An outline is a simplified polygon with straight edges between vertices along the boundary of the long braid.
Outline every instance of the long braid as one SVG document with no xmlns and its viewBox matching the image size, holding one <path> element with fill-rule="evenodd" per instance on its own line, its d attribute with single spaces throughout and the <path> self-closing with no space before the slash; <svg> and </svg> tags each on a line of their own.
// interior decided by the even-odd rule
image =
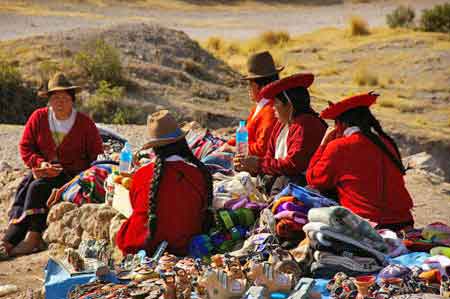
<svg viewBox="0 0 450 299">
<path fill-rule="evenodd" d="M 151 188 L 149 188 L 149 202 L 148 223 L 149 233 L 148 237 L 148 241 L 152 240 L 156 232 L 157 226 L 157 219 L 158 195 L 159 187 L 162 177 L 164 171 L 165 161 L 166 156 L 162 153 L 158 153 L 155 158 L 154 165 L 153 174 L 151 184 Z"/>
<path fill-rule="evenodd" d="M 360 129 L 362 134 L 367 137 L 370 141 L 381 149 L 401 172 L 403 175 L 406 172 L 404 166 L 401 161 L 400 154 L 396 145 L 392 138 L 385 133 L 381 128 L 381 126 L 379 123 L 371 113 L 368 107 L 359 107 L 347 111 L 339 116 L 337 119 L 351 126 L 358 126 Z M 394 155 L 380 138 L 380 136 L 384 137 L 392 143 L 398 156 Z M 377 134 L 373 133 L 372 128 L 377 132 Z"/>
<path fill-rule="evenodd" d="M 401 155 L 398 147 L 396 143 L 393 138 L 386 133 L 384 131 L 381 126 L 381 125 L 378 120 L 374 117 L 372 113 L 370 113 L 371 118 L 370 122 L 371 121 L 372 128 L 376 131 L 378 135 L 382 136 L 384 138 L 389 141 L 394 148 L 399 159 L 401 160 Z"/>
</svg>

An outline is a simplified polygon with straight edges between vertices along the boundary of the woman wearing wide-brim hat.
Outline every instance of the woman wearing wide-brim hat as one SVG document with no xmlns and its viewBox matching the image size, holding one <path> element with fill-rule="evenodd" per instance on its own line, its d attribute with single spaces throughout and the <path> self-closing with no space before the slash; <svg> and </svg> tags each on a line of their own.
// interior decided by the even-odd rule
<svg viewBox="0 0 450 299">
<path fill-rule="evenodd" d="M 49 80 L 46 92 L 41 92 L 39 96 L 48 98 L 48 107 L 38 109 L 32 113 L 25 126 L 19 145 L 20 154 L 25 165 L 31 169 L 31 173 L 27 175 L 19 186 L 15 199 L 9 214 L 9 224 L 1 246 L 1 254 L 3 258 L 31 253 L 44 247 L 42 234 L 46 227 L 46 218 L 48 210 L 46 204 L 48 198 L 54 188 L 59 188 L 80 172 L 88 168 L 93 161 L 103 152 L 102 140 L 94 122 L 86 115 L 76 111 L 74 107 L 75 95 L 80 90 L 80 86 L 75 86 L 61 73 L 57 73 Z"/>
<path fill-rule="evenodd" d="M 253 174 L 257 174 L 263 178 L 262 182 L 267 193 L 273 195 L 280 191 L 286 185 L 291 182 L 302 185 L 306 183 L 304 175 L 311 158 L 321 141 L 326 131 L 327 125 L 311 107 L 308 89 L 314 81 L 314 74 L 305 73 L 293 75 L 274 82 L 261 89 L 261 97 L 275 99 L 274 105 L 278 121 L 274 125 L 272 134 L 268 142 L 266 154 L 261 158 L 252 155 L 245 157 L 237 155 L 234 161 L 236 170 L 247 171 Z"/>
<path fill-rule="evenodd" d="M 129 219 L 121 226 L 116 238 L 116 244 L 124 254 L 136 253 L 143 248 L 151 255 L 162 240 L 168 241 L 168 251 L 175 254 L 186 254 L 189 242 L 193 236 L 202 233 L 207 211 L 212 201 L 212 178 L 206 166 L 195 157 L 189 148 L 185 138 L 186 134 L 178 125 L 174 117 L 166 109 L 154 113 L 148 117 L 147 126 L 148 140 L 142 149 L 152 149 L 157 156 L 153 162 L 141 168 L 134 174 L 130 191 L 130 199 L 133 211 Z"/>
<path fill-rule="evenodd" d="M 336 190 L 341 204 L 357 214 L 378 224 L 378 228 L 387 228 L 395 231 L 412 227 L 414 223 L 411 211 L 413 205 L 411 197 L 406 188 L 404 180 L 405 169 L 402 163 L 401 156 L 395 141 L 383 130 L 380 124 L 368 108 L 375 103 L 378 95 L 371 92 L 350 97 L 330 106 L 320 113 L 322 118 L 335 120 L 335 128 L 327 134 L 321 145 L 312 158 L 307 173 L 307 181 L 310 186 L 321 191 Z"/>
<path fill-rule="evenodd" d="M 248 132 L 248 146 L 249 154 L 261 157 L 265 155 L 269 139 L 276 121 L 274 113 L 274 99 L 262 97 L 259 92 L 267 85 L 279 79 L 279 74 L 285 67 L 277 67 L 271 54 L 267 51 L 263 51 L 251 55 L 248 60 L 247 64 L 248 74 L 242 79 L 248 82 L 248 93 L 250 98 L 254 105 L 248 117 L 246 125 Z M 226 152 L 235 152 L 236 140 L 232 137 L 221 149 Z"/>
</svg>

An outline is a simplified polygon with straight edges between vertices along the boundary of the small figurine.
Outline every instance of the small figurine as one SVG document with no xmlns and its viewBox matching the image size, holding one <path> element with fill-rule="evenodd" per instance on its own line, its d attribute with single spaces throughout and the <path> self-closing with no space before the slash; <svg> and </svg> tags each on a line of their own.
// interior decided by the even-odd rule
<svg viewBox="0 0 450 299">
<path fill-rule="evenodd" d="M 446 298 L 450 298 L 450 280 L 447 275 L 443 275 L 441 279 L 440 291 L 440 295 Z"/>
<path fill-rule="evenodd" d="M 162 276 L 164 280 L 165 285 L 164 288 L 164 299 L 177 299 L 176 285 L 175 274 L 174 272 L 165 272 Z"/>
<path fill-rule="evenodd" d="M 156 269 L 156 272 L 162 273 L 167 272 L 172 272 L 175 265 L 177 261 L 177 257 L 166 252 L 159 260 L 158 265 Z"/>
<path fill-rule="evenodd" d="M 74 271 L 79 272 L 83 271 L 85 267 L 84 260 L 76 250 L 72 248 L 67 248 L 65 251 L 67 258 L 68 263 L 73 267 Z"/>
<path fill-rule="evenodd" d="M 176 281 L 177 299 L 190 299 L 192 290 L 191 278 L 185 270 L 180 268 L 176 268 Z"/>
</svg>

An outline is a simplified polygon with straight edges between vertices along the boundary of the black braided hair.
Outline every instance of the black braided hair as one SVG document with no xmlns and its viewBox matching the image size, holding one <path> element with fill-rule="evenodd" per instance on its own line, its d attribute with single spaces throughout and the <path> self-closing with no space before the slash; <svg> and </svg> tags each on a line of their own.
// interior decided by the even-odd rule
<svg viewBox="0 0 450 299">
<path fill-rule="evenodd" d="M 370 141 L 380 148 L 389 158 L 401 172 L 404 175 L 406 171 L 405 168 L 401 160 L 401 156 L 398 147 L 393 138 L 384 132 L 378 120 L 373 115 L 368 107 L 356 107 L 358 108 L 351 109 L 343 113 L 337 117 L 337 120 L 346 124 L 349 126 L 356 126 L 360 128 L 362 134 L 367 137 Z M 391 152 L 386 145 L 380 138 L 381 137 L 385 138 L 395 149 L 396 155 Z M 376 134 L 371 130 L 373 129 L 376 133 Z"/>
<path fill-rule="evenodd" d="M 293 107 L 293 116 L 296 117 L 302 114 L 311 114 L 318 117 L 326 127 L 328 126 L 324 120 L 320 118 L 318 113 L 311 107 L 310 100 L 310 95 L 308 89 L 304 87 L 300 86 L 299 87 L 291 88 L 284 91 L 288 97 L 282 92 L 276 95 L 275 98 L 280 101 L 285 105 L 288 103 L 291 103 Z"/>
<path fill-rule="evenodd" d="M 164 171 L 166 158 L 172 155 L 179 155 L 191 163 L 198 167 L 198 168 L 202 173 L 207 185 L 207 209 L 212 206 L 213 192 L 213 188 L 212 177 L 206 166 L 201 161 L 197 159 L 189 148 L 185 138 L 184 138 L 179 141 L 160 147 L 156 147 L 153 149 L 156 155 L 154 163 L 154 170 L 150 188 L 149 189 L 149 208 L 148 225 L 149 229 L 148 242 L 153 238 L 157 228 L 157 212 L 158 202 L 157 198 L 159 187 Z"/>
</svg>

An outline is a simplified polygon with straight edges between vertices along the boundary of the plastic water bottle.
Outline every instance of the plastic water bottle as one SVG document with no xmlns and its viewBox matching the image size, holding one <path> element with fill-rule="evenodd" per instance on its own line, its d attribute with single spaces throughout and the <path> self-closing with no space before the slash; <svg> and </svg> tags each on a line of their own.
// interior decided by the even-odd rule
<svg viewBox="0 0 450 299">
<path fill-rule="evenodd" d="M 119 167 L 119 172 L 122 173 L 128 173 L 130 170 L 132 162 L 133 156 L 130 144 L 127 142 L 126 142 L 124 147 L 121 152 L 120 155 L 119 160 L 120 158 Z"/>
<path fill-rule="evenodd" d="M 239 127 L 237 128 L 236 137 L 237 154 L 238 154 L 246 156 L 248 155 L 248 131 L 246 127 L 246 122 L 244 121 L 240 121 Z"/>
</svg>

